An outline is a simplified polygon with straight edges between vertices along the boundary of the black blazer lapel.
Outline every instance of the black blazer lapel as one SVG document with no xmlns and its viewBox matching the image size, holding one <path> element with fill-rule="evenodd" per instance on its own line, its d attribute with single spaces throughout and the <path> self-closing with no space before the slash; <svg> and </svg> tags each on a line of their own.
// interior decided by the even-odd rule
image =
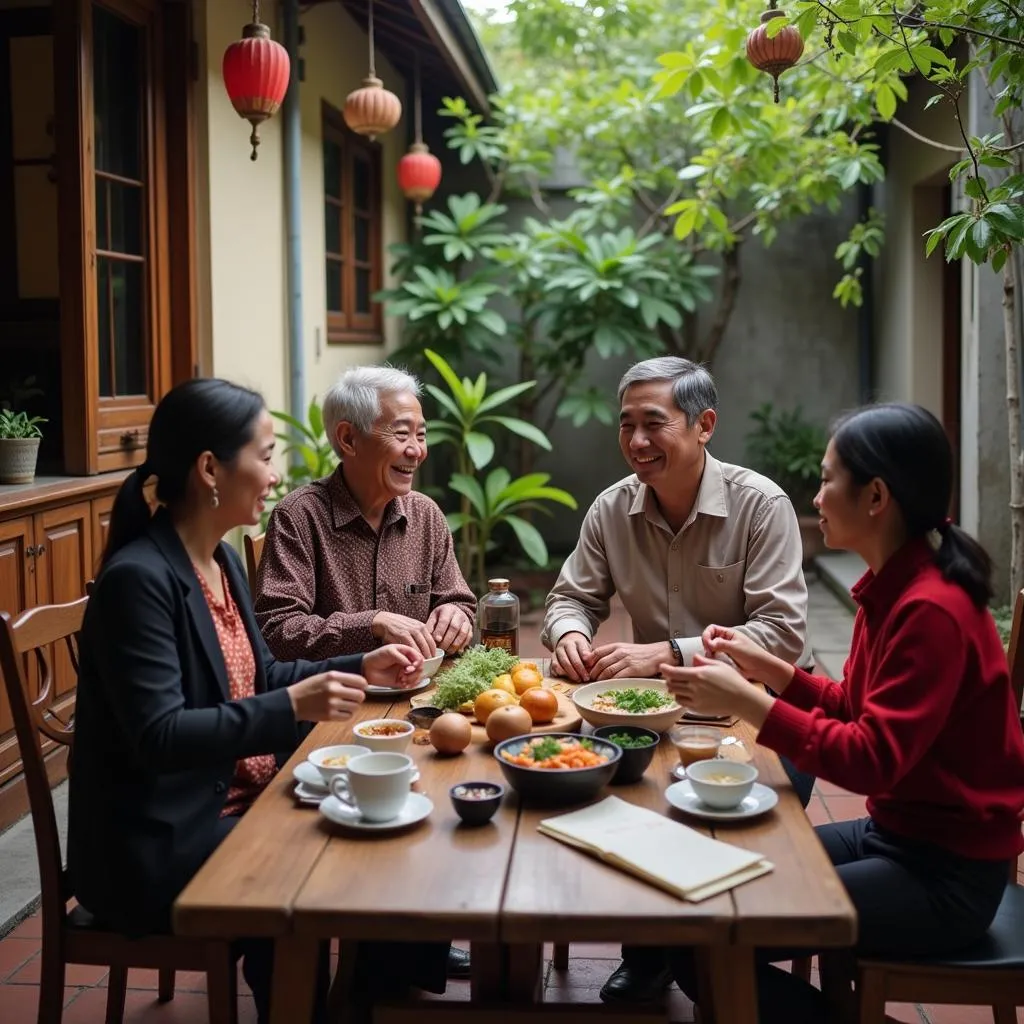
<svg viewBox="0 0 1024 1024">
<path fill-rule="evenodd" d="M 188 555 L 166 512 L 161 510 L 155 514 L 151 529 L 152 538 L 175 572 L 185 593 L 186 605 L 193 630 L 200 642 L 224 699 L 229 701 L 230 693 L 226 665 L 212 616 Z"/>
</svg>

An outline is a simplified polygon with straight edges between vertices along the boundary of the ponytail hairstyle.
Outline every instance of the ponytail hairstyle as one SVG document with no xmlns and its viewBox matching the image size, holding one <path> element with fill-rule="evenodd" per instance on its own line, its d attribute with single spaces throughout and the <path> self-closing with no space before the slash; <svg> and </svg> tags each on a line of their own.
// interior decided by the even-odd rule
<svg viewBox="0 0 1024 1024">
<path fill-rule="evenodd" d="M 901 510 L 909 536 L 928 539 L 934 551 L 934 560 L 945 578 L 963 588 L 978 608 L 986 607 L 992 597 L 992 561 L 980 544 L 948 519 L 953 479 L 953 451 L 942 426 L 930 412 L 917 405 L 894 403 L 863 407 L 840 419 L 833 428 L 832 443 L 837 454 L 859 488 L 877 478 L 884 481 Z"/>
<path fill-rule="evenodd" d="M 154 411 L 149 428 L 146 459 L 123 483 L 117 494 L 110 518 L 108 539 L 101 563 L 101 569 L 118 550 L 144 534 L 148 527 L 151 513 L 142 489 L 151 476 L 157 477 L 156 498 L 171 509 L 184 501 L 191 472 L 201 454 L 209 450 L 221 463 L 230 464 L 254 437 L 255 423 L 265 404 L 259 393 L 221 379 L 197 377 L 176 386 L 163 397 Z"/>
</svg>

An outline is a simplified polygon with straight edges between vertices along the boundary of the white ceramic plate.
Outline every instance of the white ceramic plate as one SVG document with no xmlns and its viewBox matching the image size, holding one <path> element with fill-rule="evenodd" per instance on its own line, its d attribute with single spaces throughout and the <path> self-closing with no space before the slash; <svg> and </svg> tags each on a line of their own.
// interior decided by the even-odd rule
<svg viewBox="0 0 1024 1024">
<path fill-rule="evenodd" d="M 759 783 L 755 783 L 750 793 L 737 808 L 726 810 L 713 809 L 707 806 L 696 796 L 689 781 L 684 779 L 669 786 L 665 792 L 666 798 L 671 805 L 681 811 L 704 819 L 726 821 L 741 820 L 758 816 L 773 808 L 778 802 L 777 793 L 769 787 Z"/>
<path fill-rule="evenodd" d="M 425 678 L 409 688 L 394 688 L 371 685 L 367 686 L 366 695 L 375 699 L 379 698 L 400 699 L 421 692 L 432 685 L 432 679 Z"/>
<path fill-rule="evenodd" d="M 629 689 L 654 689 L 667 693 L 667 685 L 664 680 L 651 678 L 617 678 L 583 685 L 575 688 L 571 695 L 574 704 L 583 719 L 595 726 L 614 726 L 635 725 L 661 733 L 668 731 L 683 715 L 684 709 L 673 700 L 672 704 L 664 709 L 647 713 L 631 714 L 627 712 L 614 712 L 595 710 L 590 704 L 595 698 L 606 691 Z"/>
<path fill-rule="evenodd" d="M 293 777 L 308 790 L 314 790 L 320 793 L 321 799 L 327 794 L 329 788 L 318 769 L 307 760 L 298 763 L 293 770 Z"/>
<path fill-rule="evenodd" d="M 303 805 L 319 807 L 320 803 L 325 799 L 326 793 L 324 789 L 311 787 L 302 782 L 298 782 L 295 787 L 293 792 L 297 801 Z"/>
<path fill-rule="evenodd" d="M 376 832 L 385 832 L 404 828 L 424 820 L 433 810 L 434 805 L 428 796 L 411 791 L 406 803 L 397 817 L 385 822 L 367 822 L 335 797 L 330 795 L 319 804 L 320 812 L 331 822 L 357 831 Z"/>
</svg>

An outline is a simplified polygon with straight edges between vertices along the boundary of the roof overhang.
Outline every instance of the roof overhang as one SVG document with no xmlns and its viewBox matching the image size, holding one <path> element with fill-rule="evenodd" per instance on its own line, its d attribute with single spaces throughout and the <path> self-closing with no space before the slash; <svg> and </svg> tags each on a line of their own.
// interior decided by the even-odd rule
<svg viewBox="0 0 1024 1024">
<path fill-rule="evenodd" d="M 408 77 L 418 57 L 425 82 L 429 80 L 443 92 L 464 97 L 474 109 L 485 115 L 490 112 L 488 97 L 498 89 L 496 77 L 479 40 L 459 0 L 374 0 L 374 33 L 376 46 L 394 66 Z M 338 0 L 350 16 L 366 32 L 368 22 L 368 0 Z M 328 0 L 308 0 L 302 6 L 309 7 Z"/>
</svg>

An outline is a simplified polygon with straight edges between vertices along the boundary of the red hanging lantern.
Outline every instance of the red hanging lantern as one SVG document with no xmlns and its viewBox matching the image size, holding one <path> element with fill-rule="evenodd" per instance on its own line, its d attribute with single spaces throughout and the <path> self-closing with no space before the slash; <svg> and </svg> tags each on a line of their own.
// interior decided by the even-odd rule
<svg viewBox="0 0 1024 1024">
<path fill-rule="evenodd" d="M 785 16 L 782 12 L 775 9 L 775 0 L 772 0 L 771 8 L 761 15 L 761 24 L 750 33 L 746 42 L 746 57 L 754 67 L 771 75 L 774 82 L 774 102 L 779 103 L 779 75 L 796 64 L 803 53 L 804 42 L 798 29 L 791 25 L 784 26 L 773 38 L 769 36 L 767 26 L 773 19 Z"/>
<path fill-rule="evenodd" d="M 429 152 L 428 146 L 421 142 L 415 142 L 398 163 L 397 172 L 399 187 L 407 199 L 416 203 L 416 214 L 422 213 L 422 203 L 430 199 L 440 183 L 442 175 L 442 168 L 439 159 Z"/>
<path fill-rule="evenodd" d="M 284 47 L 271 39 L 269 27 L 259 22 L 259 2 L 253 1 L 253 21 L 242 29 L 242 39 L 231 44 L 225 52 L 222 65 L 222 73 L 226 89 L 235 111 L 252 125 L 250 140 L 252 147 L 251 160 L 257 160 L 257 148 L 260 142 L 258 126 L 278 111 L 288 89 L 290 70 L 290 59 Z"/>
</svg>

